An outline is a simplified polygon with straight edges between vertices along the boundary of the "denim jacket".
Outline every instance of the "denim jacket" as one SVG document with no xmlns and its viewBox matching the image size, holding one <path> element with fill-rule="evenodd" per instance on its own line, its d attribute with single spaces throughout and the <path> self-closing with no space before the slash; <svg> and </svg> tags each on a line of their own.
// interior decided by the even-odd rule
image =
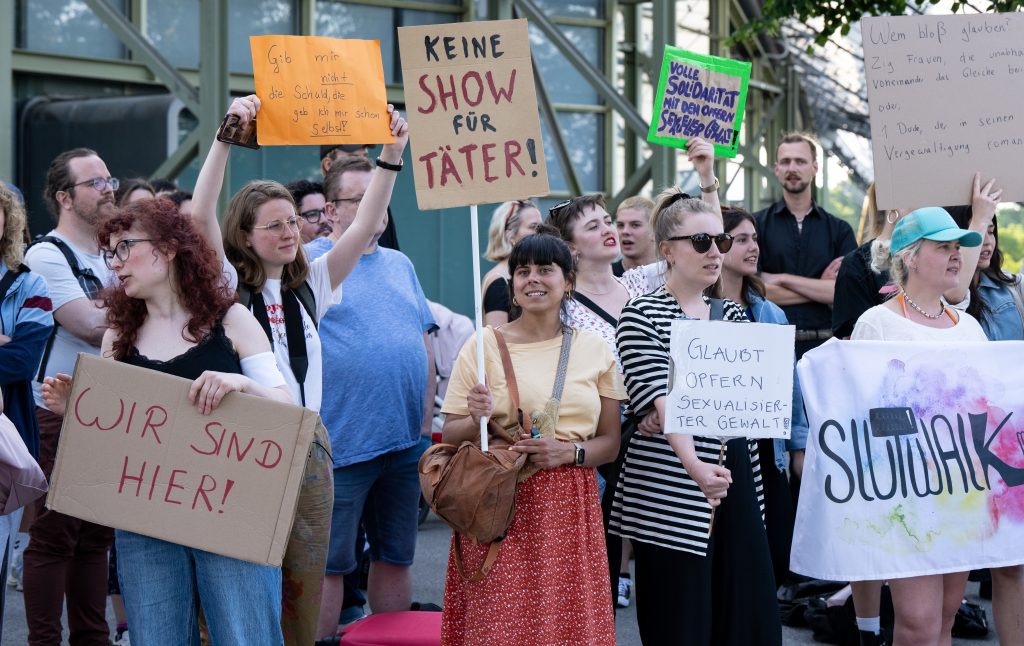
<svg viewBox="0 0 1024 646">
<path fill-rule="evenodd" d="M 992 341 L 1011 340 L 1024 340 L 1024 322 L 1014 300 L 1012 291 L 1014 287 L 995 281 L 982 271 L 979 282 L 978 289 L 986 307 L 979 318 L 988 339 Z"/>
<path fill-rule="evenodd" d="M 782 472 L 785 468 L 785 452 L 805 449 L 808 431 L 808 422 L 804 408 L 800 386 L 794 363 L 793 396 L 792 406 L 791 435 L 789 440 L 775 439 L 774 443 L 775 463 L 777 468 Z M 750 305 L 748 314 L 754 322 L 781 324 L 788 324 L 787 318 L 780 307 L 751 290 L 746 295 L 746 300 Z"/>
</svg>

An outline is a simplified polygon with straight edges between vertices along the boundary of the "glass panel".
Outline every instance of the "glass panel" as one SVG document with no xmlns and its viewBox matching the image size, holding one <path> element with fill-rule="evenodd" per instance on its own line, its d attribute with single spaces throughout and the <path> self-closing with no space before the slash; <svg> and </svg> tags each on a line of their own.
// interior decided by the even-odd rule
<svg viewBox="0 0 1024 646">
<path fill-rule="evenodd" d="M 297 34 L 296 22 L 291 0 L 230 0 L 228 13 L 229 47 L 229 69 L 233 72 L 252 73 L 251 49 L 249 43 L 249 35 L 290 34 Z"/>
<path fill-rule="evenodd" d="M 605 2 L 601 0 L 534 0 L 535 4 L 549 16 L 597 19 L 603 19 L 605 15 Z"/>
<path fill-rule="evenodd" d="M 567 146 L 569 155 L 578 178 L 585 192 L 598 192 L 604 190 L 604 123 L 605 115 L 598 113 L 585 113 L 559 112 L 558 116 L 562 137 Z M 552 192 L 569 190 L 565 174 L 559 162 L 555 147 L 545 122 L 542 118 L 542 130 L 549 182 L 549 186 Z"/>
<path fill-rule="evenodd" d="M 178 67 L 198 68 L 199 60 L 199 0 L 176 0 L 172 2 L 148 2 L 146 17 L 146 33 L 149 40 L 169 62 Z"/>
<path fill-rule="evenodd" d="M 125 59 L 128 53 L 114 33 L 110 31 L 83 0 L 20 0 L 19 5 L 21 21 L 20 47 L 31 50 L 69 55 L 113 59 Z M 112 0 L 111 4 L 123 13 L 127 13 L 127 0 Z"/>
<path fill-rule="evenodd" d="M 601 102 L 596 91 L 536 26 L 530 25 L 530 35 L 531 51 L 545 81 L 550 100 L 555 103 L 600 104 Z M 561 26 L 559 27 L 569 40 L 581 53 L 586 60 L 595 64 L 599 71 L 604 71 L 604 47 L 603 38 L 604 30 L 596 28 Z"/>
<path fill-rule="evenodd" d="M 458 21 L 461 15 L 447 13 L 409 10 L 343 3 L 329 0 L 317 0 L 316 9 L 316 35 L 343 38 L 379 38 L 384 69 L 385 82 L 391 84 L 400 83 L 402 79 L 400 59 L 398 49 L 396 28 L 400 26 L 439 24 Z"/>
</svg>

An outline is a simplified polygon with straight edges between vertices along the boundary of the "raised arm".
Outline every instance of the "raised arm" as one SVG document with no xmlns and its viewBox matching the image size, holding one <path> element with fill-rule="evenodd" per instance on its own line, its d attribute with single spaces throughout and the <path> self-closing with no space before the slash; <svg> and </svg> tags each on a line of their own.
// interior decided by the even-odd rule
<svg viewBox="0 0 1024 646">
<path fill-rule="evenodd" d="M 212 144 L 195 184 L 192 202 L 193 207 L 192 220 L 197 229 L 217 253 L 219 260 L 223 260 L 224 254 L 221 229 L 217 217 L 217 204 L 224 180 L 225 170 L 230 151 L 230 145 L 215 139 Z M 237 116 L 243 126 L 251 119 L 255 118 L 260 106 L 260 101 L 256 94 L 234 99 L 226 114 Z"/>
<path fill-rule="evenodd" d="M 378 226 L 385 214 L 390 200 L 397 176 L 396 171 L 387 170 L 379 166 L 374 169 L 370 183 L 358 207 L 356 216 L 352 224 L 341 236 L 326 256 L 332 289 L 336 289 L 356 265 L 361 255 L 375 235 Z M 395 139 L 394 143 L 384 145 L 379 158 L 381 162 L 399 166 L 402 162 L 402 154 L 408 141 L 408 124 L 397 109 L 389 103 L 387 109 L 391 116 L 390 130 Z"/>
<path fill-rule="evenodd" d="M 717 182 L 714 172 L 714 148 L 712 144 L 701 138 L 695 138 L 687 141 L 687 160 L 692 164 L 699 177 L 701 187 L 708 188 Z M 702 190 L 699 196 L 702 200 L 711 206 L 715 213 L 720 213 L 721 206 L 717 188 L 711 192 L 706 192 Z"/>
<path fill-rule="evenodd" d="M 1003 190 L 995 187 L 995 178 L 991 179 L 982 186 L 980 173 L 975 173 L 972 183 L 971 219 L 968 228 L 979 233 L 983 239 L 992 223 Z M 974 247 L 961 247 L 962 266 L 959 273 L 957 286 L 943 295 L 950 304 L 958 304 L 966 298 L 971 283 L 975 275 L 981 251 L 981 245 Z"/>
</svg>

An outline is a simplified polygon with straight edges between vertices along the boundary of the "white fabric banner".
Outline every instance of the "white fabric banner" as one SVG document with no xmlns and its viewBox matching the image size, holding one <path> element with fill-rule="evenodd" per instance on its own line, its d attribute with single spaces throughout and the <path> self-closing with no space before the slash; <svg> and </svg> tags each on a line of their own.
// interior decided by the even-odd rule
<svg viewBox="0 0 1024 646">
<path fill-rule="evenodd" d="M 831 580 L 859 580 L 899 578 L 1024 563 L 1024 377 L 1024 341 L 947 344 L 832 340 L 805 355 L 797 365 L 810 427 L 792 550 L 791 569 L 804 575 Z"/>
<path fill-rule="evenodd" d="M 672 361 L 671 387 L 666 404 L 665 433 L 680 433 L 709 437 L 790 438 L 793 388 L 794 327 L 787 325 L 694 320 L 677 320 L 672 323 L 670 350 Z"/>
</svg>

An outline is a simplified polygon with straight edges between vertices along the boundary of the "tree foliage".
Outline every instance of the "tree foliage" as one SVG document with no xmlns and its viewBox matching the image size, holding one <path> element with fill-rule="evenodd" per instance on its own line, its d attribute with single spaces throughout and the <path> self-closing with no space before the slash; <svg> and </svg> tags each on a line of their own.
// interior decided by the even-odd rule
<svg viewBox="0 0 1024 646">
<path fill-rule="evenodd" d="M 846 36 L 853 24 L 866 15 L 876 16 L 885 15 L 902 15 L 910 8 L 920 8 L 938 4 L 938 0 L 765 0 L 761 17 L 754 19 L 733 34 L 731 41 L 736 42 L 749 41 L 760 33 L 778 34 L 781 23 L 788 19 L 796 19 L 805 22 L 818 18 L 823 19 L 824 27 L 815 40 L 816 45 L 824 46 L 830 37 L 838 33 Z M 996 13 L 1017 11 L 1024 7 L 1024 0 L 991 0 L 986 10 Z M 952 0 L 953 13 L 977 7 L 969 0 Z"/>
</svg>

